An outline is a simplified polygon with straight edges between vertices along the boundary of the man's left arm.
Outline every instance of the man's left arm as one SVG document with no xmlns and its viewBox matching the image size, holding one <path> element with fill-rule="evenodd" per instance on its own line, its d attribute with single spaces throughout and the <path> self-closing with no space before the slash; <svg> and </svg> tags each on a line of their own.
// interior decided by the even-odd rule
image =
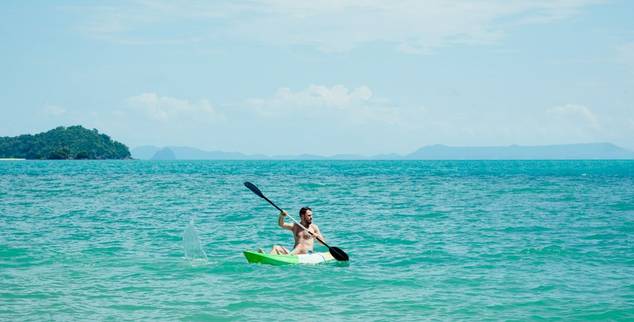
<svg viewBox="0 0 634 322">
<path fill-rule="evenodd" d="M 314 228 L 315 236 L 319 237 L 319 239 L 317 239 L 318 242 L 323 245 L 323 243 L 318 240 L 321 239 L 323 241 L 325 241 L 325 239 L 321 233 L 319 227 L 315 224 L 310 225 Z"/>
</svg>

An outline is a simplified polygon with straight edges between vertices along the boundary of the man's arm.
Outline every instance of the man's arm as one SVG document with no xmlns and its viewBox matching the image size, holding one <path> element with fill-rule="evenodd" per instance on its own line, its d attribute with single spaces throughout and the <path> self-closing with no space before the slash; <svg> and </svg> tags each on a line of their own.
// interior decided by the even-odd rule
<svg viewBox="0 0 634 322">
<path fill-rule="evenodd" d="M 315 234 L 320 239 L 316 239 L 319 243 L 323 245 L 323 243 L 318 240 L 321 239 L 323 241 L 325 241 L 325 239 L 321 233 L 318 226 L 315 224 L 311 224 L 311 227 L 313 227 Z"/>
<path fill-rule="evenodd" d="M 289 214 L 285 211 L 281 211 L 278 218 L 278 224 L 281 228 L 285 229 L 290 230 L 292 231 L 293 227 L 293 225 L 285 222 L 284 220 L 286 215 Z"/>
</svg>

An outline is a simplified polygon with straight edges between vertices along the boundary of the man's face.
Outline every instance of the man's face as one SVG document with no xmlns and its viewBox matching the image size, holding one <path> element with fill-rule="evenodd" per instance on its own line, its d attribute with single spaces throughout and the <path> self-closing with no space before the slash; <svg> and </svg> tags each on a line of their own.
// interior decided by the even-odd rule
<svg viewBox="0 0 634 322">
<path fill-rule="evenodd" d="M 311 210 L 307 210 L 302 216 L 302 218 L 306 224 L 310 225 L 312 222 L 312 212 Z"/>
</svg>

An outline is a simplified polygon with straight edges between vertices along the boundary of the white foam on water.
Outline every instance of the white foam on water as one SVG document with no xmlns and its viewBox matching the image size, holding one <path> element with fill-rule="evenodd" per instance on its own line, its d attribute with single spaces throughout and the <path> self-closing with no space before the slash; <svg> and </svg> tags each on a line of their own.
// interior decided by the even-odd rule
<svg viewBox="0 0 634 322">
<path fill-rule="evenodd" d="M 183 247 L 186 259 L 190 262 L 192 266 L 206 265 L 208 263 L 208 259 L 207 255 L 203 249 L 201 245 L 199 237 L 194 225 L 194 218 L 192 218 L 185 229 L 183 233 Z"/>
</svg>

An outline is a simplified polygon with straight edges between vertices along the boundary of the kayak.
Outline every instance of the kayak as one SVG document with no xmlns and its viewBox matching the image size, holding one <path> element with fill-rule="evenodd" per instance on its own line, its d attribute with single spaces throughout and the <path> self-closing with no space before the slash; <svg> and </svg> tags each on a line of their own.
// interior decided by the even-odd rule
<svg viewBox="0 0 634 322">
<path fill-rule="evenodd" d="M 254 263 L 276 265 L 301 264 L 317 264 L 334 260 L 334 257 L 328 252 L 297 255 L 276 255 L 250 251 L 244 251 L 244 255 L 249 263 Z"/>
<path fill-rule="evenodd" d="M 317 264 L 334 260 L 334 257 L 329 252 L 295 255 L 278 255 L 268 254 L 250 251 L 243 251 L 244 255 L 249 263 L 254 263 L 276 265 L 301 264 Z"/>
</svg>

